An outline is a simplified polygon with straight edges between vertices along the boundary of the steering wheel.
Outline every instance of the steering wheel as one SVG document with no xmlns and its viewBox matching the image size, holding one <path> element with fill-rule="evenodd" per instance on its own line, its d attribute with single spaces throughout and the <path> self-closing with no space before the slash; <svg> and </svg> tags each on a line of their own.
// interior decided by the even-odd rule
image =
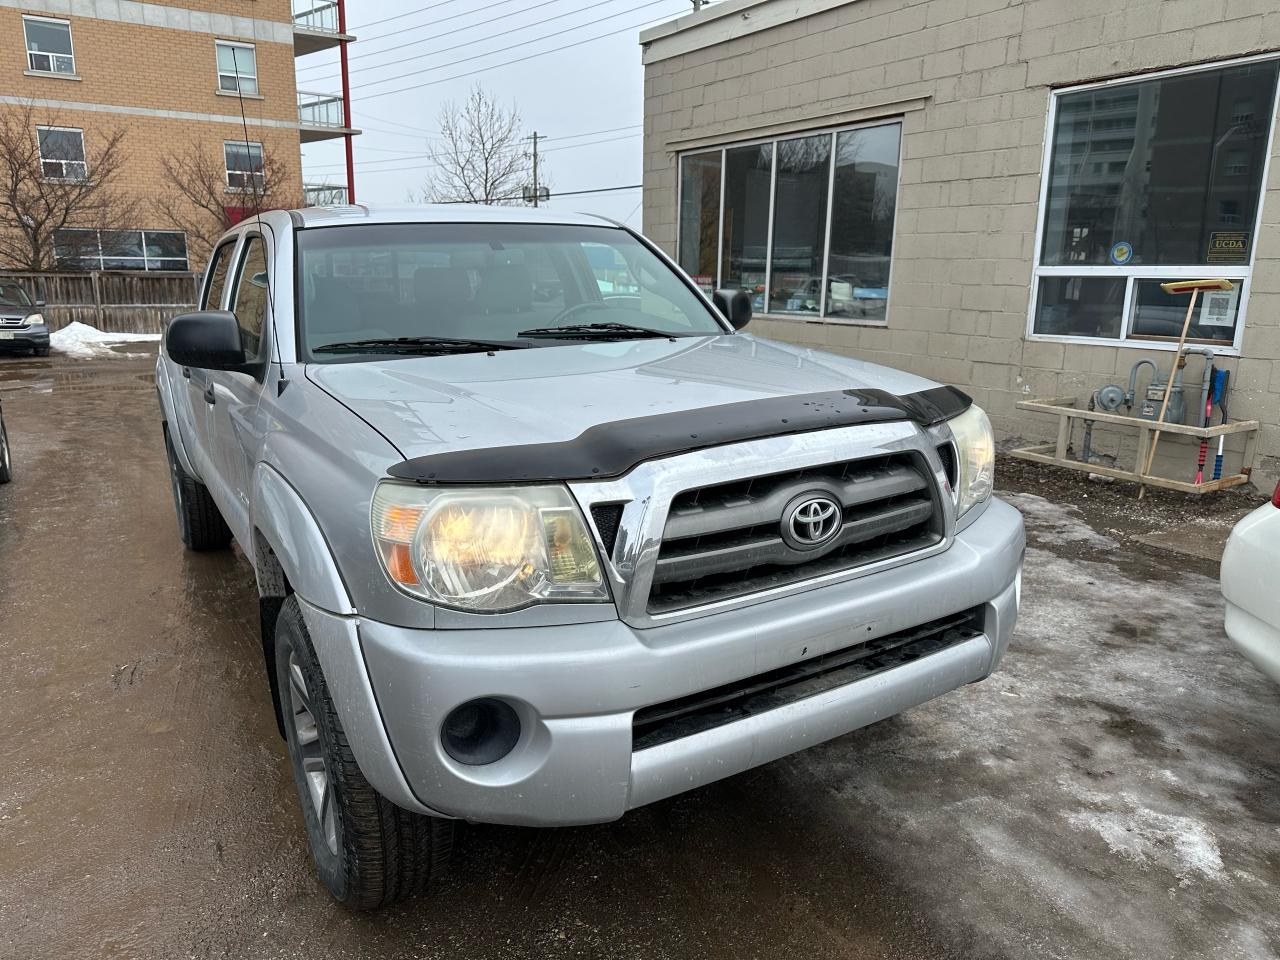
<svg viewBox="0 0 1280 960">
<path fill-rule="evenodd" d="M 563 310 L 552 318 L 549 325 L 555 325 L 561 321 L 570 318 L 587 309 L 611 309 L 605 300 L 591 301 L 587 300 L 571 305 Z"/>
</svg>

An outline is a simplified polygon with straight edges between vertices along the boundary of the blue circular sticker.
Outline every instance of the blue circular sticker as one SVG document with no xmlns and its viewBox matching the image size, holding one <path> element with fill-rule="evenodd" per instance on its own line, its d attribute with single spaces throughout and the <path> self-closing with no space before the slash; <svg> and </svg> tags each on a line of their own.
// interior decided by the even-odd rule
<svg viewBox="0 0 1280 960">
<path fill-rule="evenodd" d="M 1134 252 L 1131 244 L 1125 241 L 1121 241 L 1114 244 L 1110 251 L 1110 259 L 1112 264 L 1122 266 L 1128 263 L 1132 260 Z"/>
</svg>

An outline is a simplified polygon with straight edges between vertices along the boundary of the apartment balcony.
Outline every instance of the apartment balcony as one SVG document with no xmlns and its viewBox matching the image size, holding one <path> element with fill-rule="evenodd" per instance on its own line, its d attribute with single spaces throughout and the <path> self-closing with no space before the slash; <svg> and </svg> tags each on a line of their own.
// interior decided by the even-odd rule
<svg viewBox="0 0 1280 960">
<path fill-rule="evenodd" d="M 303 184 L 305 206 L 309 207 L 345 205 L 347 201 L 347 190 L 345 186 L 329 184 Z"/>
<path fill-rule="evenodd" d="M 340 32 L 339 27 L 338 4 L 335 0 L 292 0 L 295 56 L 302 56 L 332 48 L 355 39 L 352 35 Z"/>
<path fill-rule="evenodd" d="M 300 138 L 302 143 L 309 143 L 349 136 L 357 135 L 361 131 L 344 126 L 344 103 L 342 95 L 297 91 Z"/>
</svg>

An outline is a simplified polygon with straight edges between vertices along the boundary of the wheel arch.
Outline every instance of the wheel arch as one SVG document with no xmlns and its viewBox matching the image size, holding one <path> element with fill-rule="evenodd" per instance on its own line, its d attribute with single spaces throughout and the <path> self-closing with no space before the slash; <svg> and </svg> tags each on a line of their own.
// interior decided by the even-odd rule
<svg viewBox="0 0 1280 960">
<path fill-rule="evenodd" d="M 298 493 L 278 471 L 265 464 L 259 464 L 254 473 L 252 505 L 252 557 L 258 589 L 262 651 L 277 722 L 282 738 L 285 733 L 275 666 L 275 635 L 278 616 L 286 598 L 295 593 L 311 605 L 338 615 L 351 615 L 355 611 L 328 544 L 315 518 Z"/>
</svg>

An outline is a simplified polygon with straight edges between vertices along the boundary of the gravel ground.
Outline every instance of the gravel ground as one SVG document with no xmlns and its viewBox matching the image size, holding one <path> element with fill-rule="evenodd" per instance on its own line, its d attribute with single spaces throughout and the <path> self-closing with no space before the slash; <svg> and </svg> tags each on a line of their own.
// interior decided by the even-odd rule
<svg viewBox="0 0 1280 960">
<path fill-rule="evenodd" d="M 148 363 L 131 359 L 73 361 L 0 358 L 0 393 L 13 442 L 16 482 L 0 491 L 0 725 L 0 958 L 586 957 L 1059 958 L 1267 958 L 1280 951 L 1280 695 L 1226 645 L 1213 561 L 1148 546 L 1139 538 L 1182 528 L 1219 533 L 1253 501 L 1233 494 L 1197 502 L 1159 494 L 1137 505 L 1133 490 L 1009 463 L 1002 475 L 1002 494 L 1026 513 L 1030 539 L 1022 618 L 1011 651 L 996 676 L 894 719 L 600 827 L 546 831 L 483 827 L 465 830 L 452 874 L 429 896 L 374 916 L 353 915 L 330 903 L 311 871 L 293 788 L 262 678 L 252 574 L 238 554 L 185 555 L 176 537 Z"/>
</svg>

